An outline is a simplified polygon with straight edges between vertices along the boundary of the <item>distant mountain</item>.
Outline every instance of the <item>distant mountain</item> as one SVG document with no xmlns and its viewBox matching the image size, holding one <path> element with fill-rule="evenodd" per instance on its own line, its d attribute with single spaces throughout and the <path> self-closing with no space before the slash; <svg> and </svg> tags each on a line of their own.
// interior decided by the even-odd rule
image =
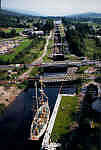
<svg viewBox="0 0 101 150">
<path fill-rule="evenodd" d="M 14 12 L 26 15 L 37 16 L 41 16 L 41 14 L 37 13 L 39 12 L 26 10 L 20 9 L 7 9 L 9 10 L 13 12 Z"/>
<path fill-rule="evenodd" d="M 15 16 L 21 16 L 21 14 L 19 13 L 13 12 L 9 10 L 1 9 L 0 10 L 0 15 Z"/>
<path fill-rule="evenodd" d="M 15 16 L 24 16 L 22 15 L 31 16 L 41 16 L 45 17 L 47 16 L 42 13 L 39 13 L 35 11 L 32 11 L 20 9 L 14 9 L 10 8 L 8 9 L 0 9 L 0 14 L 8 15 Z M 101 13 L 92 12 L 88 12 L 86 13 L 75 14 L 69 15 L 63 15 L 63 16 L 71 18 L 75 17 L 84 18 L 101 18 Z"/>
<path fill-rule="evenodd" d="M 29 11 L 17 9 L 1 9 L 1 13 L 4 14 L 18 16 L 26 15 L 31 16 L 40 16 L 42 15 L 34 11 Z"/>
<path fill-rule="evenodd" d="M 88 18 L 88 17 L 92 18 L 96 18 L 101 17 L 101 13 L 92 12 L 88 12 L 86 13 L 76 14 L 65 16 L 68 17 L 75 17 Z"/>
</svg>

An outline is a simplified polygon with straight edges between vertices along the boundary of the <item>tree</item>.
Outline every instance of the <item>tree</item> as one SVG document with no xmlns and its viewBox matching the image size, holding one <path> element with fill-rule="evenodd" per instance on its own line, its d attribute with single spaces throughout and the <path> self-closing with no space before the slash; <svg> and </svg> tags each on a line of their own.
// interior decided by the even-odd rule
<svg viewBox="0 0 101 150">
<path fill-rule="evenodd" d="M 71 51 L 71 53 L 73 53 L 77 55 L 77 56 L 81 56 L 82 55 L 83 57 L 84 54 L 85 44 L 83 39 L 81 35 L 78 31 L 73 30 L 69 30 L 66 32 L 66 36 L 68 43 L 69 41 L 69 47 Z"/>
<path fill-rule="evenodd" d="M 6 35 L 4 31 L 0 31 L 0 37 L 5 38 Z"/>
<path fill-rule="evenodd" d="M 14 29 L 12 29 L 10 33 L 13 37 L 14 36 L 16 35 L 16 30 Z"/>
<path fill-rule="evenodd" d="M 17 17 L 16 18 L 17 21 L 16 21 L 18 25 L 20 23 L 20 19 L 21 18 Z"/>
<path fill-rule="evenodd" d="M 46 23 L 43 27 L 43 29 L 45 33 L 49 33 L 49 31 L 53 29 L 54 25 L 53 24 L 53 20 L 49 19 L 47 19 Z"/>
</svg>

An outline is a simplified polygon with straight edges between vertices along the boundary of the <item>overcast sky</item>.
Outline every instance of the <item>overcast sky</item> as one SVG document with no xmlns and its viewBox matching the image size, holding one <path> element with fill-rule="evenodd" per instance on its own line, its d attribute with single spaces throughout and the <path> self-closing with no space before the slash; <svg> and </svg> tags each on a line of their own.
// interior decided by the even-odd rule
<svg viewBox="0 0 101 150">
<path fill-rule="evenodd" d="M 2 0 L 2 7 L 13 8 L 24 9 L 34 11 L 38 11 L 36 12 L 42 13 L 46 15 L 65 15 L 78 13 L 89 12 L 101 12 L 101 0 L 6 0 Z M 7 1 L 7 5 L 5 4 L 6 2 Z"/>
</svg>

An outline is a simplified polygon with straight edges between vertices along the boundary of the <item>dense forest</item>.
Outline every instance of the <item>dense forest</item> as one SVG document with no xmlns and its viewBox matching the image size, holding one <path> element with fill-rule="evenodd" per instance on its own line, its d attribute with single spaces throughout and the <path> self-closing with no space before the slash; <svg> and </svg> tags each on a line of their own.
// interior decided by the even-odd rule
<svg viewBox="0 0 101 150">
<path fill-rule="evenodd" d="M 87 56 L 91 58 L 96 59 L 96 58 L 98 55 L 101 59 L 101 50 L 100 52 L 101 46 L 101 41 L 99 37 L 100 36 L 101 36 L 100 32 L 101 28 L 100 25 L 96 24 L 89 24 L 88 22 L 84 23 L 80 22 L 79 21 L 74 23 L 74 20 L 68 20 L 67 18 L 63 18 L 63 20 L 62 20 L 65 27 L 66 38 L 69 44 L 69 48 L 71 52 L 72 53 L 78 56 Z"/>
</svg>

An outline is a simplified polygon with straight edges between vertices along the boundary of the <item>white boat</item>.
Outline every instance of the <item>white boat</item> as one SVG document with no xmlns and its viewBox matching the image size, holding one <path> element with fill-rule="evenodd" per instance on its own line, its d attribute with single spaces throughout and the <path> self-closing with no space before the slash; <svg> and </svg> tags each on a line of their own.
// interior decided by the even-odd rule
<svg viewBox="0 0 101 150">
<path fill-rule="evenodd" d="M 42 82 L 41 85 L 41 91 L 40 89 L 41 94 L 40 101 L 38 105 L 37 90 L 37 84 L 36 87 L 36 95 L 37 107 L 37 111 L 33 119 L 31 126 L 30 135 L 30 139 L 33 140 L 39 140 L 42 135 L 43 135 L 46 130 L 49 120 L 50 111 L 48 103 L 48 98 L 45 94 L 42 87 Z M 45 96 L 46 100 L 44 98 Z"/>
</svg>

